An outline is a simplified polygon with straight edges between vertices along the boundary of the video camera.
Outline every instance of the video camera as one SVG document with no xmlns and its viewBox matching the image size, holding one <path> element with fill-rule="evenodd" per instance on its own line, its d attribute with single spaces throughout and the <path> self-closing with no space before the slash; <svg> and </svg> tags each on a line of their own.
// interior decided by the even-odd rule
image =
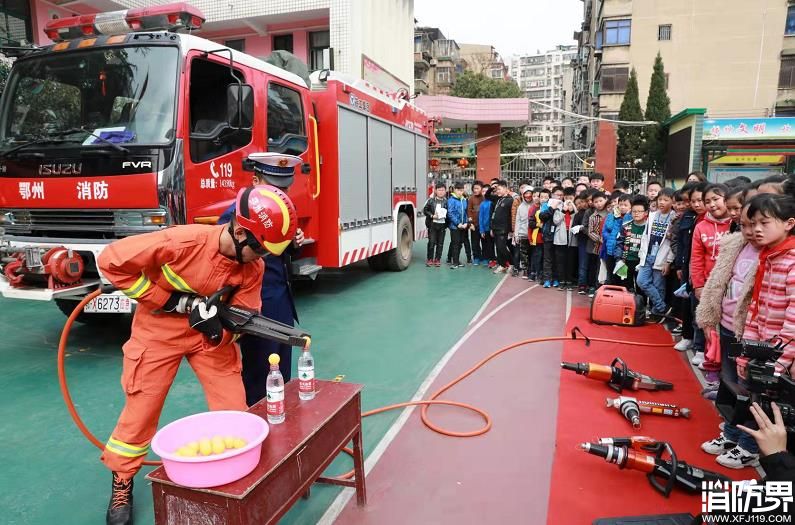
<svg viewBox="0 0 795 525">
<path fill-rule="evenodd" d="M 772 421 L 773 415 L 770 403 L 775 402 L 779 408 L 788 433 L 788 447 L 791 451 L 795 450 L 795 381 L 790 375 L 776 375 L 776 362 L 791 341 L 784 341 L 778 338 L 767 341 L 755 341 L 745 340 L 731 345 L 728 354 L 731 359 L 742 357 L 749 360 L 746 366 L 746 382 L 745 386 L 725 380 L 721 381 L 716 400 L 716 406 L 720 414 L 730 423 L 756 428 L 756 423 L 750 411 L 751 404 L 756 401 Z"/>
</svg>

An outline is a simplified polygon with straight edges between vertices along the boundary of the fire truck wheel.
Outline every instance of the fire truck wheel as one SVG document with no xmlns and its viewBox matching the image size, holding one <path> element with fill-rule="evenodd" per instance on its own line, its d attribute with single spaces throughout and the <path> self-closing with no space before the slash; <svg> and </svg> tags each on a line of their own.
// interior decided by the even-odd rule
<svg viewBox="0 0 795 525">
<path fill-rule="evenodd" d="M 386 253 L 386 265 L 388 270 L 393 271 L 402 271 L 408 268 L 411 261 L 414 236 L 412 224 L 408 216 L 404 213 L 400 213 L 398 217 L 397 226 L 397 247 Z"/>
<path fill-rule="evenodd" d="M 98 314 L 81 312 L 75 320 L 81 323 L 94 325 L 111 323 L 116 322 L 121 318 L 123 314 L 116 314 L 104 313 Z M 69 316 L 78 304 L 80 301 L 65 299 L 55 299 L 55 303 L 65 316 Z"/>
</svg>

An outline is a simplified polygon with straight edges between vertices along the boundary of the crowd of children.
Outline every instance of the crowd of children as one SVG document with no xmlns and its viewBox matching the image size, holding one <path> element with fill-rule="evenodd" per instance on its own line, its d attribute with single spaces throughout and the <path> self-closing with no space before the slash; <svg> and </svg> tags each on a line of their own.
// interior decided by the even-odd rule
<svg viewBox="0 0 795 525">
<path fill-rule="evenodd" d="M 561 290 L 574 290 L 591 298 L 602 284 L 619 284 L 646 297 L 649 317 L 667 323 L 673 334 L 682 336 L 674 349 L 693 352 L 691 362 L 703 372 L 707 386 L 702 395 L 713 400 L 721 381 L 745 383 L 745 360 L 728 357 L 729 345 L 742 339 L 766 341 L 776 337 L 786 342 L 795 339 L 795 177 L 774 176 L 754 182 L 742 176 L 720 183 L 708 183 L 702 173 L 694 171 L 677 191 L 652 180 L 647 181 L 645 195 L 629 193 L 629 185 L 620 180 L 609 194 L 604 187 L 604 177 L 597 173 L 576 180 L 547 177 L 540 188 L 521 183 L 516 193 L 509 190 L 507 182 L 493 178 L 487 186 L 475 181 L 469 199 L 462 197 L 463 185 L 453 185 L 453 195 L 447 198 L 445 185 L 437 185 L 424 210 L 429 230 L 427 266 L 440 266 L 446 228 L 451 231 L 452 241 L 446 257 L 451 269 L 461 267 L 460 250 L 465 238 L 467 264 L 480 265 Z M 719 436 L 701 446 L 724 467 L 741 468 L 759 464 L 759 450 L 749 430 L 726 422 Z M 778 359 L 777 374 L 795 373 L 795 342 Z"/>
</svg>

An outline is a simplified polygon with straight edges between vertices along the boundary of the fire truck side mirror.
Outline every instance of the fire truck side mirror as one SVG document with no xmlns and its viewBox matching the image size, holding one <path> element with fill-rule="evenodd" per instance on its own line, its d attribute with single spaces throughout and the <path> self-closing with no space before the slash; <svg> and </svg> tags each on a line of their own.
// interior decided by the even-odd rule
<svg viewBox="0 0 795 525">
<path fill-rule="evenodd" d="M 230 126 L 235 129 L 244 129 L 248 130 L 252 128 L 254 115 L 254 97 L 252 85 L 244 84 L 230 84 L 227 88 L 227 120 Z"/>
</svg>

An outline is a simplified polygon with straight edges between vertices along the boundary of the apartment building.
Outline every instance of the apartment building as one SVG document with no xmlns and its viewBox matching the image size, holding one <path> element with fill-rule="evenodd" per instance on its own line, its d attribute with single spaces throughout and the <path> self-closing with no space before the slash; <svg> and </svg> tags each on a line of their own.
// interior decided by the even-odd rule
<svg viewBox="0 0 795 525">
<path fill-rule="evenodd" d="M 568 109 L 571 104 L 573 74 L 572 63 L 577 53 L 577 45 L 560 45 L 544 53 L 526 54 L 513 57 L 511 64 L 511 76 L 517 83 L 531 102 L 531 120 L 526 132 L 528 139 L 527 150 L 535 155 L 551 167 L 563 168 L 559 156 L 553 152 L 566 149 L 564 119 L 562 113 L 554 110 Z"/>
<path fill-rule="evenodd" d="M 439 28 L 429 27 L 416 27 L 414 34 L 414 94 L 441 95 L 449 94 L 455 82 L 455 77 L 463 71 L 463 65 L 460 60 L 460 45 L 454 40 L 446 38 Z"/>
<path fill-rule="evenodd" d="M 613 118 L 618 115 L 631 68 L 637 71 L 641 104 L 644 109 L 655 57 L 659 52 L 663 59 L 672 115 L 688 107 L 706 107 L 710 117 L 763 117 L 795 114 L 795 3 L 788 0 L 584 0 L 582 29 L 574 34 L 579 44 L 574 66 L 572 110 L 581 114 Z M 594 125 L 584 125 L 571 131 L 573 143 L 582 146 L 593 146 Z"/>
<path fill-rule="evenodd" d="M 481 44 L 471 44 L 461 43 L 459 53 L 460 59 L 462 63 L 464 71 L 470 71 L 477 74 L 482 74 L 490 78 L 497 80 L 503 80 L 510 79 L 508 67 L 500 55 L 493 46 Z"/>
</svg>

